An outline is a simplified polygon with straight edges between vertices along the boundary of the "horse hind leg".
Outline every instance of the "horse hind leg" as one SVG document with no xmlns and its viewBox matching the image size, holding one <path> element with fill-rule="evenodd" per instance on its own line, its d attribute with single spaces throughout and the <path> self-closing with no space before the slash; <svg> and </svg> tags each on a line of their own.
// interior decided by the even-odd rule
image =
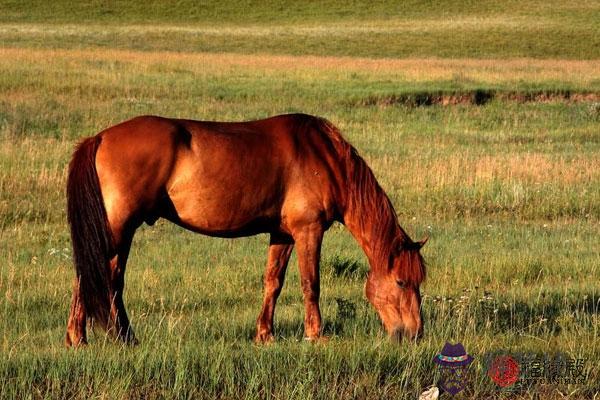
<svg viewBox="0 0 600 400">
<path fill-rule="evenodd" d="M 77 347 L 87 344 L 86 325 L 86 312 L 81 297 L 79 280 L 75 277 L 73 284 L 73 291 L 69 317 L 68 319 L 65 343 L 67 347 Z"/>
<path fill-rule="evenodd" d="M 127 344 L 136 344 L 137 342 L 126 311 L 123 299 L 123 294 L 125 286 L 125 278 L 126 266 L 134 234 L 143 220 L 136 201 L 127 196 L 122 195 L 123 192 L 107 184 L 102 187 L 108 187 L 104 195 L 105 207 L 116 253 L 109 261 L 109 284 L 108 291 L 111 299 L 109 319 L 107 328 L 108 332 Z"/>
<path fill-rule="evenodd" d="M 111 286 L 109 291 L 111 296 L 111 306 L 109 332 L 114 334 L 117 338 L 127 344 L 137 344 L 137 342 L 126 311 L 123 299 L 123 294 L 125 283 L 125 273 L 126 265 L 135 229 L 123 229 L 120 235 L 117 244 L 117 254 L 110 262 L 111 282 Z"/>
<path fill-rule="evenodd" d="M 118 229 L 113 228 L 112 233 L 115 240 L 116 253 L 111 259 L 109 263 L 110 273 L 110 284 L 108 288 L 111 299 L 110 319 L 107 328 L 109 333 L 113 334 L 126 343 L 137 343 L 124 305 L 123 298 L 125 269 L 135 229 L 127 229 L 119 225 Z M 76 347 L 87 344 L 86 324 L 87 316 L 80 288 L 79 280 L 76 278 L 73 284 L 73 292 L 69 316 L 67 326 L 67 331 L 65 343 L 68 347 L 74 346 Z"/>
</svg>

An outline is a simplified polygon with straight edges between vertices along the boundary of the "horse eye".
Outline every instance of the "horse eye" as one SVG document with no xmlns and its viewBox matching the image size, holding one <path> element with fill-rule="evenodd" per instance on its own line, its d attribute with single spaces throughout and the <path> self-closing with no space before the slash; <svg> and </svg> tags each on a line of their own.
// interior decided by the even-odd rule
<svg viewBox="0 0 600 400">
<path fill-rule="evenodd" d="M 396 280 L 397 284 L 400 288 L 405 289 L 406 287 L 406 282 L 402 280 Z"/>
</svg>

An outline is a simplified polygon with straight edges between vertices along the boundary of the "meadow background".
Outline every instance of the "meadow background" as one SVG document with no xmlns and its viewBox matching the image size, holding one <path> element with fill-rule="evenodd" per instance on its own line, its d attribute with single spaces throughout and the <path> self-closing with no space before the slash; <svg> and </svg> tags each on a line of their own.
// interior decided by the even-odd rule
<svg viewBox="0 0 600 400">
<path fill-rule="evenodd" d="M 448 342 L 462 342 L 475 359 L 470 370 L 470 381 L 460 398 L 598 398 L 600 390 L 600 239 L 600 1 L 405 1 L 294 2 L 146 1 L 93 1 L 86 3 L 0 0 L 0 398 L 121 398 L 414 399 L 439 377 L 431 358 Z M 302 341 L 303 304 L 294 257 L 276 311 L 276 344 L 258 347 L 251 342 L 262 297 L 262 280 L 268 236 L 226 240 L 195 235 L 160 220 L 154 227 L 143 226 L 135 237 L 127 273 L 125 299 L 140 345 L 131 349 L 114 343 L 100 332 L 89 333 L 90 346 L 76 352 L 63 347 L 73 273 L 64 194 L 67 161 L 78 139 L 140 113 L 209 120 L 247 120 L 288 112 L 304 112 L 324 116 L 337 125 L 368 162 L 395 205 L 401 224 L 414 239 L 431 235 L 423 252 L 428 264 L 428 279 L 422 288 L 425 337 L 416 345 L 390 343 L 362 292 L 368 264 L 360 249 L 343 227 L 335 224 L 326 236 L 322 256 L 322 309 L 328 343 L 309 344 Z M 536 384 L 514 393 L 500 392 L 486 375 L 483 354 L 496 351 L 562 353 L 585 360 L 586 385 Z"/>
</svg>

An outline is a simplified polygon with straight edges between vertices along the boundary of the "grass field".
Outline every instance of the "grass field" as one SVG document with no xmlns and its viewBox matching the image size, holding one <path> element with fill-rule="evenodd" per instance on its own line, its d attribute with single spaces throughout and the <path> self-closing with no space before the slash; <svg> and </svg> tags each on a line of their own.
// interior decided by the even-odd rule
<svg viewBox="0 0 600 400">
<path fill-rule="evenodd" d="M 508 2 L 434 2 L 309 3 L 306 7 L 275 2 L 195 6 L 190 2 L 100 2 L 74 6 L 69 2 L 18 2 L 1 0 L 0 5 L 0 331 L 0 398 L 267 398 L 271 399 L 378 398 L 413 399 L 440 377 L 432 361 L 446 341 L 462 343 L 475 358 L 463 398 L 558 398 L 591 399 L 600 396 L 600 75 L 600 2 Z M 100 332 L 90 334 L 90 347 L 74 352 L 63 347 L 73 272 L 64 198 L 66 167 L 76 140 L 137 114 L 152 114 L 210 120 L 247 120 L 288 112 L 304 112 L 324 116 L 336 124 L 366 159 L 396 207 L 401 225 L 416 239 L 431 235 L 423 252 L 428 264 L 428 278 L 422 288 L 425 336 L 418 344 L 391 344 L 362 293 L 367 260 L 343 226 L 336 225 L 327 233 L 322 254 L 322 310 L 328 342 L 313 344 L 302 341 L 303 306 L 295 258 L 291 262 L 276 314 L 276 344 L 256 347 L 251 341 L 262 298 L 262 279 L 268 240 L 266 235 L 229 241 L 192 234 L 162 221 L 137 231 L 129 263 L 125 301 L 141 344 L 131 349 L 112 342 Z M 561 353 L 584 360 L 585 384 L 564 385 L 539 382 L 514 393 L 499 390 L 487 376 L 483 356 L 496 351 Z"/>
</svg>

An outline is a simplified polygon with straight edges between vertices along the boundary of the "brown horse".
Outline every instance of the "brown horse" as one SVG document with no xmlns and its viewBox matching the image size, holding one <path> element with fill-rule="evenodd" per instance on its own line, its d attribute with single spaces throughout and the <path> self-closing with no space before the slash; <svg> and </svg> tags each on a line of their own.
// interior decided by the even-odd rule
<svg viewBox="0 0 600 400">
<path fill-rule="evenodd" d="M 370 270 L 365 287 L 367 297 L 379 314 L 388 333 L 395 337 L 416 338 L 422 331 L 419 287 L 426 274 L 419 250 L 425 242 L 413 242 L 399 225 L 391 203 L 365 162 L 332 124 L 322 118 L 301 114 L 291 114 L 255 121 L 235 123 L 209 122 L 143 116 L 121 123 L 82 141 L 76 150 L 70 163 L 67 187 L 68 211 L 76 274 L 66 338 L 68 346 L 86 344 L 86 321 L 89 317 L 127 343 L 136 342 L 123 302 L 124 276 L 127 259 L 135 230 L 144 222 L 151 225 L 161 217 L 193 231 L 216 237 L 238 237 L 264 233 L 271 234 L 264 280 L 264 301 L 257 322 L 256 342 L 272 341 L 274 309 L 283 284 L 287 264 L 294 245 L 297 251 L 305 309 L 305 336 L 313 340 L 321 334 L 321 317 L 319 307 L 319 260 L 323 234 L 335 220 L 345 224 L 368 256 Z"/>
</svg>

